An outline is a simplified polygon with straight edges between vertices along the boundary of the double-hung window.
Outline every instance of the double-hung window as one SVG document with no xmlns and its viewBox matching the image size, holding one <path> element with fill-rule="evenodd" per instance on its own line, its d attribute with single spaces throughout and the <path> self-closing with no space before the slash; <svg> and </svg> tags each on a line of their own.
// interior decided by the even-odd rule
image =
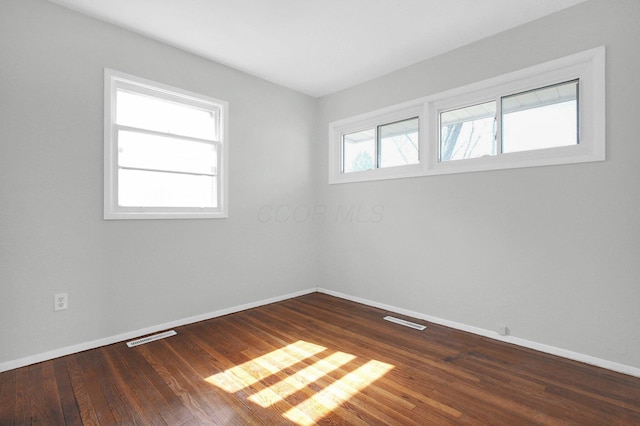
<svg viewBox="0 0 640 426">
<path fill-rule="evenodd" d="M 222 101 L 107 69 L 105 73 L 105 188 L 104 219 L 214 218 L 227 217 L 227 155 L 228 151 L 227 124 L 227 103 Z"/>
<path fill-rule="evenodd" d="M 605 160 L 605 135 L 604 46 L 490 79 L 330 124 L 329 183 L 336 183 L 406 177 L 597 161 Z"/>
</svg>

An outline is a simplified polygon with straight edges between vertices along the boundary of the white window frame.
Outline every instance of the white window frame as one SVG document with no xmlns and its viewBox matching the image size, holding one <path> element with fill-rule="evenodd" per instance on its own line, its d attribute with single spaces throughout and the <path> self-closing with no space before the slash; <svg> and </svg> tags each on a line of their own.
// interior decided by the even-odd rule
<svg viewBox="0 0 640 426">
<path fill-rule="evenodd" d="M 482 81 L 383 109 L 338 121 L 329 124 L 329 184 L 352 182 L 492 170 L 601 161 L 605 160 L 605 47 L 596 48 Z M 501 97 L 537 89 L 572 80 L 579 80 L 578 114 L 579 142 L 575 145 L 499 154 L 494 156 L 439 162 L 440 113 L 493 100 L 499 101 Z M 418 111 L 420 119 L 419 142 L 419 154 L 420 164 L 359 172 L 342 173 L 341 153 L 343 135 L 386 123 L 395 119 L 415 117 Z"/>
<path fill-rule="evenodd" d="M 145 219 L 228 218 L 228 106 L 227 102 L 110 69 L 105 69 L 104 100 L 104 219 Z M 215 111 L 218 116 L 218 139 L 210 142 L 216 146 L 218 159 L 217 180 L 218 186 L 217 190 L 218 202 L 216 208 L 200 207 L 126 207 L 118 205 L 118 131 L 119 127 L 116 122 L 116 90 L 124 88 L 133 92 L 147 94 L 159 98 Z"/>
<path fill-rule="evenodd" d="M 425 110 L 423 105 L 416 105 L 412 103 L 400 105 L 332 123 L 330 127 L 330 137 L 334 143 L 329 144 L 330 167 L 329 177 L 330 183 L 353 182 L 368 180 L 377 180 L 415 176 L 425 172 L 424 167 L 426 159 L 422 146 L 425 133 Z M 391 167 L 375 168 L 363 171 L 346 173 L 342 173 L 343 157 L 342 143 L 344 135 L 377 128 L 376 127 L 418 117 L 418 134 L 419 160 L 418 164 Z"/>
</svg>

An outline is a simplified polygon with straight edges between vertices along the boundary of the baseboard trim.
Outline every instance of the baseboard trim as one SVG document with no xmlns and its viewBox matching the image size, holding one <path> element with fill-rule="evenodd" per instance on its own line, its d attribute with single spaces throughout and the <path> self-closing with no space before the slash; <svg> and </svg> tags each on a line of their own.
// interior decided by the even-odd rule
<svg viewBox="0 0 640 426">
<path fill-rule="evenodd" d="M 437 324 L 512 344 L 565 358 L 640 378 L 640 368 L 633 367 L 584 354 L 512 336 L 504 336 L 500 335 L 496 332 L 465 324 L 440 318 L 417 312 L 370 300 L 322 288 L 317 288 L 318 292 L 374 307 L 416 318 L 424 320 Z"/>
<path fill-rule="evenodd" d="M 418 312 L 319 287 L 304 290 L 215 311 L 129 332 L 70 346 L 15 360 L 0 363 L 0 372 L 11 370 L 64 356 L 116 343 L 124 342 L 157 332 L 218 317 L 316 292 L 322 293 L 400 314 L 482 336 L 577 361 L 640 378 L 640 368 L 633 367 L 584 354 L 511 336 L 501 336 L 496 332 L 465 324 L 436 317 Z"/>
<path fill-rule="evenodd" d="M 316 292 L 316 288 L 308 289 L 232 307 L 161 324 L 104 338 L 62 348 L 6 362 L 0 363 L 0 372 L 6 371 L 26 366 L 72 354 L 116 343 L 123 342 L 161 331 L 210 319 L 281 301 Z"/>
</svg>

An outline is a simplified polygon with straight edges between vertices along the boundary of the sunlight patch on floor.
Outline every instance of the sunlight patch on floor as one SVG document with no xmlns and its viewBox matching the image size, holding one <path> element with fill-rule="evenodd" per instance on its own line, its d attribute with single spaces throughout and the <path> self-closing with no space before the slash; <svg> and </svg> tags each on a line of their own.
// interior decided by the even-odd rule
<svg viewBox="0 0 640 426">
<path fill-rule="evenodd" d="M 357 358 L 352 355 L 340 352 L 336 352 L 328 357 L 318 361 L 314 364 L 305 368 L 269 387 L 249 397 L 249 400 L 258 404 L 265 408 L 284 399 L 289 396 L 315 382 L 324 376 Z M 267 395 L 274 393 L 276 397 L 267 404 L 263 402 L 268 400 Z"/>
<path fill-rule="evenodd" d="M 211 376 L 206 381 L 230 393 L 236 393 L 242 390 L 251 394 L 247 399 L 265 409 L 278 404 L 286 404 L 287 411 L 282 416 L 299 425 L 311 425 L 332 412 L 359 392 L 389 372 L 395 366 L 372 359 L 349 372 L 350 364 L 357 361 L 357 357 L 351 354 L 337 351 L 323 357 L 321 352 L 328 351 L 325 347 L 301 340 Z M 303 391 L 311 386 L 323 388 L 316 392 L 307 390 L 306 394 L 310 396 L 293 406 L 286 399 L 297 393 L 303 394 Z M 260 382 L 268 378 L 270 384 Z M 273 378 L 279 378 L 277 382 L 273 384 Z"/>
<path fill-rule="evenodd" d="M 372 360 L 350 373 L 349 373 L 306 400 L 291 409 L 284 414 L 284 417 L 300 425 L 312 425 L 363 389 L 368 386 L 391 370 L 394 366 L 378 361 Z M 316 418 L 314 414 L 321 414 Z"/>
<path fill-rule="evenodd" d="M 324 347 L 303 341 L 299 341 L 285 347 L 256 358 L 218 374 L 213 375 L 206 379 L 210 383 L 215 385 L 230 393 L 234 393 L 244 388 L 252 385 L 271 375 L 275 372 L 261 366 L 270 362 L 279 362 L 284 369 L 327 349 Z"/>
</svg>

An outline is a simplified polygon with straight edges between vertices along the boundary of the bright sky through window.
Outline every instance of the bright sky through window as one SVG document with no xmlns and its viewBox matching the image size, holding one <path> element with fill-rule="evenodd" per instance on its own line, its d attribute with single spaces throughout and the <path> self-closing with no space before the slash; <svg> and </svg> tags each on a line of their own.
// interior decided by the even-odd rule
<svg viewBox="0 0 640 426">
<path fill-rule="evenodd" d="M 343 135 L 342 148 L 343 173 L 350 173 L 382 168 L 419 164 L 419 121 L 418 117 L 411 118 L 377 126 L 373 128 Z"/>
<path fill-rule="evenodd" d="M 225 218 L 228 214 L 227 199 L 228 125 L 227 102 L 112 70 L 105 69 L 105 219 L 172 219 L 195 218 Z"/>
<path fill-rule="evenodd" d="M 502 124 L 502 152 L 506 153 L 574 145 L 578 143 L 578 81 L 565 83 L 502 98 L 502 109 L 503 113 Z"/>
<path fill-rule="evenodd" d="M 160 132 L 210 140 L 216 139 L 216 121 L 212 111 L 205 110 L 180 103 L 170 101 L 151 96 L 135 93 L 122 89 L 117 91 L 117 124 Z"/>
<path fill-rule="evenodd" d="M 441 122 L 440 141 L 440 161 L 446 161 L 462 159 L 476 158 L 487 155 L 495 155 L 495 129 L 496 107 L 495 101 L 484 103 L 441 113 L 440 118 Z"/>
<path fill-rule="evenodd" d="M 493 100 L 488 102 L 447 111 L 440 114 L 440 161 L 459 160 L 498 155 L 504 153 L 520 152 L 574 145 L 578 144 L 578 81 L 572 81 L 502 97 L 499 101 L 501 107 L 498 111 L 498 101 Z M 498 129 L 498 114 L 503 128 Z"/>
</svg>

